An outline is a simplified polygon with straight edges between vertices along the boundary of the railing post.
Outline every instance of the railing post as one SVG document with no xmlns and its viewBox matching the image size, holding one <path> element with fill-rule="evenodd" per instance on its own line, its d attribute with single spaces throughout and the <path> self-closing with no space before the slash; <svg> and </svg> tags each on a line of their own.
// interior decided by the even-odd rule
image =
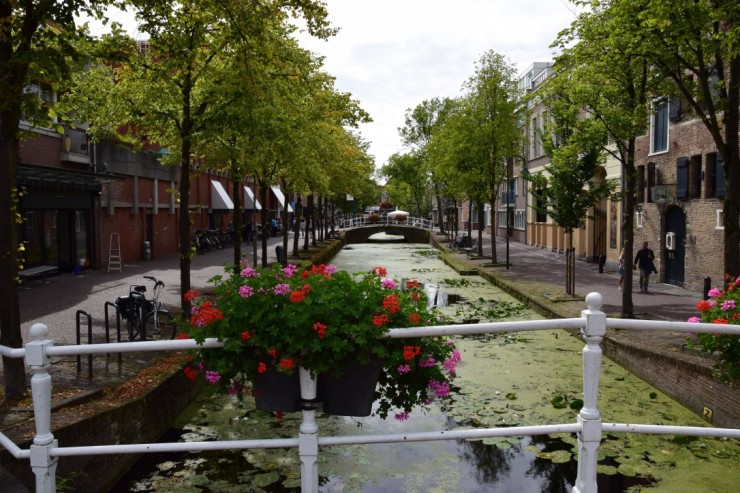
<svg viewBox="0 0 740 493">
<path fill-rule="evenodd" d="M 51 432 L 51 377 L 48 372 L 50 361 L 46 353 L 48 348 L 53 346 L 53 341 L 48 339 L 48 329 L 46 325 L 39 323 L 35 323 L 30 330 L 32 341 L 26 344 L 26 363 L 33 372 L 31 383 L 36 430 L 36 434 L 30 449 L 30 463 L 36 478 L 36 493 L 54 493 L 56 489 L 56 473 L 57 457 L 51 457 L 51 451 L 59 445 Z"/>
<path fill-rule="evenodd" d="M 304 367 L 299 367 L 299 374 L 301 390 L 303 420 L 300 426 L 299 443 L 299 453 L 301 464 L 301 493 L 319 493 L 318 453 L 318 426 L 315 419 L 316 408 L 314 402 L 317 395 L 317 382 Z"/>
<path fill-rule="evenodd" d="M 593 292 L 586 296 L 587 309 L 580 312 L 585 322 L 581 332 L 586 344 L 583 350 L 583 380 L 584 404 L 578 415 L 578 423 L 582 426 L 582 430 L 578 434 L 578 464 L 576 482 L 572 493 L 597 493 L 597 475 L 598 449 L 601 439 L 601 430 L 602 424 L 599 410 L 597 406 L 602 357 L 601 342 L 606 332 L 606 314 L 600 310 L 603 303 L 603 298 L 599 293 Z"/>
</svg>

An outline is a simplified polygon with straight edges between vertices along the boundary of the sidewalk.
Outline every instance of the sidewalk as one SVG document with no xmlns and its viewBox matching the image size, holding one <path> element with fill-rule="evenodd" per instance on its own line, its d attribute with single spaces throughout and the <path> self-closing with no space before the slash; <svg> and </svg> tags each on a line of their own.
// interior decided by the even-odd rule
<svg viewBox="0 0 740 493">
<path fill-rule="evenodd" d="M 506 269 L 506 244 L 504 239 L 497 239 L 497 259 L 501 266 L 491 266 L 491 235 L 483 234 L 483 251 L 487 258 L 469 258 L 465 253 L 447 253 L 450 262 L 478 271 L 493 282 L 541 306 L 551 317 L 577 317 L 586 308 L 585 297 L 588 293 L 599 292 L 603 299 L 602 311 L 611 317 L 620 317 L 623 292 L 618 289 L 619 278 L 616 269 L 604 267 L 603 273 L 598 273 L 598 264 L 576 259 L 575 287 L 576 297 L 565 297 L 565 256 L 548 250 L 515 242 L 509 242 L 509 268 Z M 689 317 L 697 315 L 695 307 L 703 295 L 673 285 L 656 282 L 658 275 L 651 276 L 648 293 L 640 293 L 638 287 L 638 273 L 634 272 L 632 296 L 635 318 L 674 321 L 686 321 Z M 686 346 L 686 334 L 677 332 L 632 331 L 611 331 L 609 336 L 625 344 L 697 363 L 703 366 L 711 366 L 709 360 Z M 444 237 L 437 233 L 435 240 L 445 246 Z"/>
<path fill-rule="evenodd" d="M 144 279 L 145 275 L 153 276 L 165 283 L 160 299 L 166 309 L 179 308 L 180 284 L 179 253 L 157 257 L 150 261 L 125 261 L 121 272 L 107 272 L 106 268 L 86 272 L 81 276 L 65 273 L 47 278 L 46 285 L 40 281 L 31 281 L 26 284 L 29 289 L 20 289 L 19 295 L 23 340 L 28 341 L 28 332 L 33 323 L 41 322 L 48 326 L 50 336 L 56 345 L 76 344 L 76 315 L 79 309 L 91 314 L 95 342 L 104 342 L 105 302 L 115 302 L 117 297 L 128 294 L 130 285 L 146 285 L 147 296 L 151 296 L 153 285 L 151 281 Z M 191 263 L 191 288 L 202 290 L 209 286 L 209 279 L 224 272 L 224 265 L 233 261 L 233 246 L 194 256 Z M 266 257 L 269 264 L 276 261 L 275 246 L 282 242 L 282 237 L 269 237 Z M 253 246 L 242 243 L 242 253 L 252 264 L 253 258 Z M 84 316 L 81 323 L 84 342 L 87 332 L 87 322 Z M 258 265 L 261 265 L 261 242 L 257 240 Z M 110 322 L 114 326 L 114 315 Z M 290 252 L 292 243 L 288 243 Z"/>
</svg>

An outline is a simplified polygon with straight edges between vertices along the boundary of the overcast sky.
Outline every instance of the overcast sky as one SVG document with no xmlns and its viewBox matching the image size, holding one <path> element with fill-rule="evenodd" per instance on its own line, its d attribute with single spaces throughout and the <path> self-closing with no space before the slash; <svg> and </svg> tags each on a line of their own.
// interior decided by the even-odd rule
<svg viewBox="0 0 740 493">
<path fill-rule="evenodd" d="M 405 112 L 434 97 L 456 97 L 461 95 L 461 86 L 475 71 L 474 65 L 486 51 L 493 50 L 507 57 L 519 74 L 535 61 L 549 61 L 553 58 L 550 46 L 559 31 L 569 26 L 575 18 L 573 5 L 567 0 L 325 0 L 332 25 L 341 31 L 327 42 L 300 35 L 301 44 L 307 49 L 325 57 L 324 70 L 335 77 L 338 90 L 350 93 L 371 116 L 374 123 L 362 125 L 360 131 L 364 139 L 370 143 L 370 152 L 375 158 L 377 167 L 383 166 L 391 154 L 404 151 L 397 130 L 403 126 Z M 114 19 L 131 28 L 133 22 L 129 13 L 113 14 Z"/>
<path fill-rule="evenodd" d="M 370 144 L 370 152 L 376 159 L 376 167 L 383 166 L 391 154 L 404 150 L 397 129 L 403 126 L 405 111 L 433 97 L 456 97 L 462 94 L 461 86 L 475 71 L 474 65 L 486 51 L 493 50 L 507 57 L 520 74 L 534 61 L 550 61 L 553 57 L 549 46 L 556 38 L 559 31 L 569 26 L 575 18 L 572 5 L 566 0 L 325 0 L 332 25 L 341 29 L 338 35 L 325 41 L 300 38 L 304 47 L 325 57 L 325 71 L 336 77 L 337 90 L 351 93 L 375 121 L 361 127 L 361 134 Z"/>
</svg>

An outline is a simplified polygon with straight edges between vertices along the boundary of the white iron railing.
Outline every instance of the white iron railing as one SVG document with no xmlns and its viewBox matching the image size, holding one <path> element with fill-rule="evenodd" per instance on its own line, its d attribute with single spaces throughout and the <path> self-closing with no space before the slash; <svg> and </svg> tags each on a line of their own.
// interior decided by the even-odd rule
<svg viewBox="0 0 740 493">
<path fill-rule="evenodd" d="M 30 449 L 24 450 L 0 432 L 0 443 L 17 459 L 29 459 L 36 478 L 36 493 L 54 493 L 56 465 L 59 457 L 98 455 L 298 447 L 301 463 L 301 484 L 303 493 L 319 492 L 318 454 L 320 446 L 356 444 L 411 442 L 576 433 L 578 438 L 578 467 L 574 493 L 597 493 L 597 470 L 598 448 L 604 433 L 679 434 L 683 435 L 740 438 L 740 430 L 729 428 L 647 425 L 602 422 L 597 404 L 602 358 L 601 342 L 607 328 L 638 329 L 692 333 L 716 333 L 740 335 L 740 326 L 640 320 L 610 319 L 601 311 L 602 296 L 591 292 L 586 298 L 587 307 L 578 318 L 439 326 L 408 329 L 392 329 L 388 337 L 394 338 L 443 336 L 562 329 L 580 329 L 586 344 L 583 350 L 583 405 L 576 422 L 551 425 L 377 435 L 343 436 L 319 436 L 314 406 L 305 401 L 299 437 L 291 439 L 266 439 L 205 442 L 101 445 L 76 447 L 61 447 L 51 432 L 51 378 L 48 372 L 51 356 L 195 349 L 197 345 L 194 340 L 152 341 L 55 347 L 48 337 L 48 328 L 42 324 L 34 324 L 31 329 L 33 340 L 20 350 L 0 346 L 0 355 L 13 358 L 24 357 L 33 374 L 31 381 L 36 432 Z M 316 398 L 316 381 L 300 369 L 302 399 L 309 401 Z M 207 339 L 202 348 L 217 348 L 223 345 L 214 339 Z"/>
<path fill-rule="evenodd" d="M 394 225 L 405 226 L 409 226 L 429 230 L 434 229 L 434 221 L 429 219 L 407 216 L 404 220 L 399 220 L 392 217 L 384 216 L 376 220 L 372 221 L 371 221 L 368 216 L 345 220 L 341 224 L 340 228 L 350 228 L 378 226 L 390 226 Z"/>
</svg>

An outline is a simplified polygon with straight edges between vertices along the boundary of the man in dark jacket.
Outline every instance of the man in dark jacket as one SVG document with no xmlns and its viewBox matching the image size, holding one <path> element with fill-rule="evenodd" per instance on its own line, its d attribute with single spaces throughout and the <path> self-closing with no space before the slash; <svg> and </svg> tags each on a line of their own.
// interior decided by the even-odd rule
<svg viewBox="0 0 740 493">
<path fill-rule="evenodd" d="M 654 260 L 654 254 L 652 250 L 648 248 L 648 242 L 645 241 L 642 248 L 637 253 L 634 260 L 633 269 L 639 268 L 640 273 L 639 278 L 639 282 L 640 292 L 648 292 L 649 277 L 652 272 L 655 271 Z"/>
</svg>

